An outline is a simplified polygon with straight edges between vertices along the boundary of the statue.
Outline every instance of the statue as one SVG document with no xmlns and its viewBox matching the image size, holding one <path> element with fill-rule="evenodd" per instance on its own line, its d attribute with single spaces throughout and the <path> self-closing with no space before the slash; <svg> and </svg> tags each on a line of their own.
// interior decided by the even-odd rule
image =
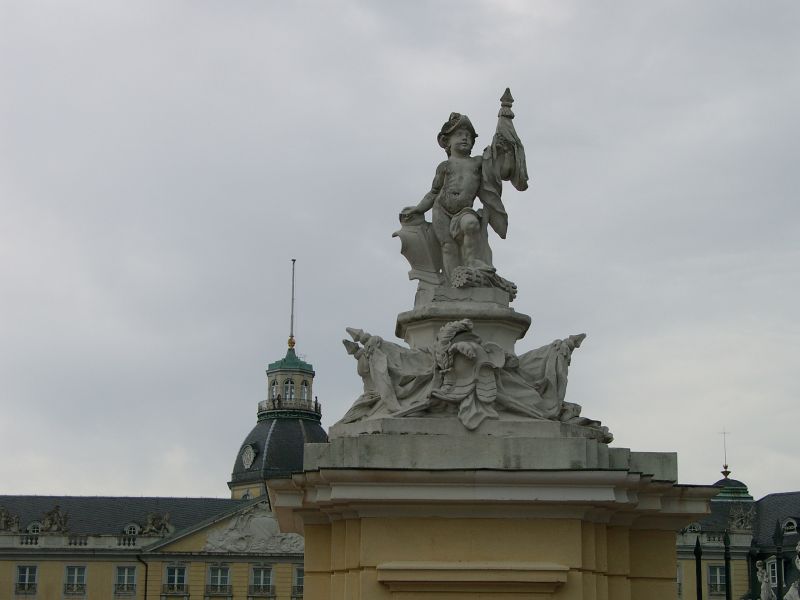
<svg viewBox="0 0 800 600">
<path fill-rule="evenodd" d="M 150 513 L 147 515 L 146 522 L 140 531 L 140 535 L 166 535 L 174 531 L 174 526 L 169 522 L 170 518 L 170 514 L 167 512 L 162 515 L 157 513 Z"/>
<path fill-rule="evenodd" d="M 581 346 L 586 334 L 573 335 L 517 357 L 492 342 L 485 342 L 473 332 L 473 324 L 468 318 L 443 325 L 432 348 L 408 349 L 358 329 L 347 328 L 352 340 L 343 340 L 346 349 L 357 361 L 357 372 L 362 378 L 364 391 L 343 418 L 343 424 L 370 418 L 421 416 L 456 416 L 468 430 L 475 430 L 485 419 L 516 418 L 547 419 L 599 428 L 609 442 L 612 436 L 599 423 L 580 416 L 581 407 L 565 401 L 568 369 L 573 351 Z"/>
<path fill-rule="evenodd" d="M 760 591 L 759 600 L 776 600 L 776 596 L 771 587 L 768 573 L 766 569 L 763 561 L 760 560 L 756 562 L 756 567 L 757 571 L 756 576 L 760 586 Z"/>
<path fill-rule="evenodd" d="M 409 277 L 454 287 L 497 287 L 515 295 L 515 285 L 496 274 L 488 239 L 489 226 L 502 238 L 507 237 L 508 217 L 501 198 L 503 180 L 510 180 L 517 190 L 526 190 L 528 177 L 523 146 L 517 135 L 512 122 L 514 115 L 511 109 L 514 100 L 507 88 L 501 99 L 497 130 L 491 143 L 480 156 L 470 156 L 477 134 L 468 116 L 453 112 L 442 127 L 436 139 L 449 157 L 437 167 L 431 189 L 416 206 L 403 208 L 399 218 L 404 227 L 397 235 L 404 238 L 404 254 L 413 267 Z M 473 206 L 477 197 L 484 208 L 475 210 Z M 431 210 L 431 223 L 427 223 L 422 216 Z"/>
<path fill-rule="evenodd" d="M 496 132 L 491 143 L 480 156 L 470 156 L 477 134 L 468 116 L 453 112 L 436 138 L 448 157 L 437 167 L 431 189 L 416 206 L 404 208 L 400 214 L 401 228 L 394 236 L 401 238 L 401 252 L 411 265 L 410 278 L 419 282 L 413 310 L 398 314 L 396 332 L 410 347 L 401 346 L 357 328 L 346 328 L 350 339 L 342 340 L 347 352 L 355 359 L 364 390 L 340 422 L 344 424 L 376 419 L 414 417 L 458 419 L 468 431 L 475 431 L 487 420 L 549 420 L 592 428 L 592 436 L 607 442 L 614 438 L 600 423 L 581 416 L 581 406 L 565 401 L 568 373 L 573 352 L 581 346 L 586 334 L 571 335 L 517 356 L 513 344 L 526 334 L 532 319 L 508 306 L 518 291 L 513 283 L 497 274 L 488 238 L 489 227 L 505 239 L 509 219 L 501 199 L 502 181 L 509 181 L 520 191 L 527 189 L 528 178 L 524 149 L 513 126 L 512 95 L 507 88 L 502 97 Z M 477 198 L 483 207 L 473 207 Z M 430 210 L 431 222 L 424 220 Z"/>
<path fill-rule="evenodd" d="M 56 505 L 53 509 L 45 513 L 41 521 L 40 532 L 66 532 L 67 528 L 68 514 L 62 511 L 59 505 Z"/>
<path fill-rule="evenodd" d="M 0 507 L 0 532 L 19 532 L 19 516 L 12 513 L 4 507 Z"/>
<path fill-rule="evenodd" d="M 790 586 L 787 592 L 784 596 L 784 600 L 800 600 L 800 579 L 796 579 Z M 797 571 L 800 571 L 800 541 L 795 548 L 795 556 L 794 560 Z"/>
</svg>

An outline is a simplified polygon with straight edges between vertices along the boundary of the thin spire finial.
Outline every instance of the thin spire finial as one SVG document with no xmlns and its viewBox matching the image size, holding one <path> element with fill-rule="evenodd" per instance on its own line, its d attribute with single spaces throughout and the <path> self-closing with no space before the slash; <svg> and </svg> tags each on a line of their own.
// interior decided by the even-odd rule
<svg viewBox="0 0 800 600">
<path fill-rule="evenodd" d="M 290 329 L 290 332 L 288 342 L 288 348 L 293 349 L 295 345 L 294 334 L 294 316 L 295 294 L 295 268 L 296 258 L 291 258 L 292 266 L 291 295 Z"/>
<path fill-rule="evenodd" d="M 723 469 L 721 472 L 726 479 L 727 479 L 731 472 L 728 467 L 727 454 L 727 447 L 726 438 L 731 432 L 725 430 L 724 425 L 721 432 L 719 432 L 723 437 L 723 446 L 724 456 Z"/>
</svg>

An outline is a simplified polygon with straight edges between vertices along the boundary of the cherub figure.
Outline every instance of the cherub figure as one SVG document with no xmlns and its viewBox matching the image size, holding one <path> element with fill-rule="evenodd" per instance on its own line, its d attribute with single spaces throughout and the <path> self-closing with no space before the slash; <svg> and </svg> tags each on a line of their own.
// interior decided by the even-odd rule
<svg viewBox="0 0 800 600">
<path fill-rule="evenodd" d="M 495 273 L 491 250 L 488 243 L 487 226 L 491 226 L 501 238 L 505 238 L 508 225 L 508 217 L 501 199 L 502 180 L 510 180 L 518 190 L 527 189 L 527 173 L 523 147 L 510 120 L 514 117 L 511 107 L 513 100 L 508 89 L 502 98 L 497 130 L 491 145 L 485 149 L 482 156 L 471 156 L 471 151 L 478 136 L 469 118 L 465 115 L 454 112 L 440 130 L 436 140 L 449 157 L 437 166 L 431 189 L 416 206 L 404 208 L 401 214 L 401 222 L 431 210 L 432 227 L 441 249 L 444 275 L 447 283 L 452 284 L 457 267 L 463 267 L 490 275 Z M 480 199 L 484 208 L 476 210 L 472 207 L 476 198 Z"/>
</svg>

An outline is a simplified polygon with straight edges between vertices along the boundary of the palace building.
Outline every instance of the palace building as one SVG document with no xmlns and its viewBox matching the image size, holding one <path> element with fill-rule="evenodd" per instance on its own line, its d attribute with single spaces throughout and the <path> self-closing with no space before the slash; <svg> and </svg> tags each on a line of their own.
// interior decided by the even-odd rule
<svg viewBox="0 0 800 600">
<path fill-rule="evenodd" d="M 678 568 L 677 572 L 678 598 L 682 600 L 693 600 L 697 597 L 696 552 L 700 553 L 700 586 L 704 598 L 725 598 L 727 584 L 725 576 L 725 535 L 729 540 L 731 598 L 760 600 L 761 583 L 758 578 L 758 563 L 762 564 L 775 597 L 782 599 L 792 585 L 800 579 L 796 558 L 800 552 L 800 540 L 797 527 L 800 522 L 800 492 L 777 493 L 769 494 L 756 501 L 750 494 L 745 483 L 729 478 L 730 472 L 726 464 L 722 470 L 723 477 L 713 485 L 721 490 L 711 501 L 711 513 L 706 517 L 685 527 L 677 535 Z M 783 577 L 783 586 L 779 595 L 779 569 Z"/>
<path fill-rule="evenodd" d="M 322 408 L 313 393 L 314 367 L 297 356 L 293 334 L 285 357 L 268 365 L 266 399 L 258 403 L 256 424 L 245 438 L 236 456 L 229 485 L 231 498 L 23 496 L 0 496 L 0 600 L 105 600 L 109 599 L 150 600 L 204 599 L 213 600 L 300 600 L 303 596 L 303 538 L 297 534 L 280 534 L 266 495 L 266 481 L 302 470 L 303 443 L 328 441 L 320 422 Z"/>
</svg>

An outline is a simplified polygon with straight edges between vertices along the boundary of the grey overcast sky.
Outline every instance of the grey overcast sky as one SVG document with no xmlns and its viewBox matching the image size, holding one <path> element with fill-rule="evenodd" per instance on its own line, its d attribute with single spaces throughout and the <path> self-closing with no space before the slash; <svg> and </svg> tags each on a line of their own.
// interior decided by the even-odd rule
<svg viewBox="0 0 800 600">
<path fill-rule="evenodd" d="M 615 433 L 615 445 L 640 450 L 678 452 L 682 483 L 712 483 L 720 477 L 725 427 L 733 476 L 746 482 L 754 496 L 799 489 L 797 443 L 799 422 L 800 188 L 800 3 L 719 1 L 596 2 L 497 0 L 490 2 L 51 1 L 3 0 L 0 14 L 0 493 L 225 496 L 233 461 L 266 393 L 265 366 L 285 353 L 289 310 L 290 258 L 298 258 L 297 349 L 317 369 L 316 388 L 328 427 L 344 413 L 361 390 L 354 363 L 341 346 L 345 326 L 357 326 L 392 339 L 396 314 L 411 307 L 415 288 L 393 233 L 400 209 L 421 199 L 443 154 L 434 136 L 451 111 L 468 113 L 480 135 L 478 146 L 489 143 L 501 95 L 509 85 L 532 179 L 528 192 L 504 191 L 511 222 L 507 241 L 493 240 L 496 265 L 520 287 L 515 307 L 535 322 L 518 351 L 585 330 L 589 337 L 573 358 L 568 398 Z"/>
</svg>

